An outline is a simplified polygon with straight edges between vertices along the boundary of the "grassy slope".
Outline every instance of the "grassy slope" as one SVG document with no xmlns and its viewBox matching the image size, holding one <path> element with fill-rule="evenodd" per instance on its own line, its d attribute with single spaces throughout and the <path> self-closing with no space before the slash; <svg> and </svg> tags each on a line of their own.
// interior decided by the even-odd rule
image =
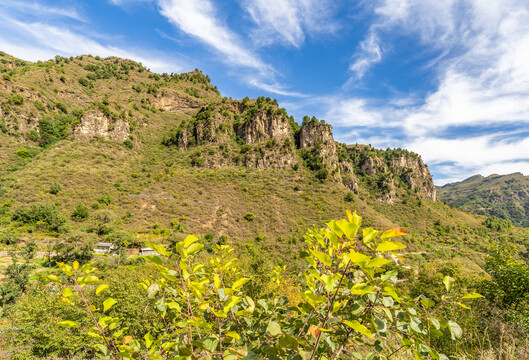
<svg viewBox="0 0 529 360">
<path fill-rule="evenodd" d="M 452 206 L 474 213 L 486 215 L 492 215 L 511 220 L 515 225 L 520 226 L 529 227 L 529 177 L 523 176 L 520 172 L 507 175 L 491 175 L 487 177 L 475 176 L 458 183 L 448 184 L 438 189 L 439 199 Z"/>
<path fill-rule="evenodd" d="M 25 95 L 23 105 L 10 105 L 10 113 L 5 115 L 4 121 L 9 124 L 8 135 L 0 133 L 0 186 L 6 190 L 0 198 L 0 204 L 11 201 L 11 207 L 3 207 L 2 229 L 18 226 L 10 222 L 10 214 L 14 209 L 36 203 L 55 202 L 63 214 L 70 215 L 75 205 L 80 201 L 91 207 L 104 194 L 109 194 L 112 200 L 109 206 L 91 210 L 90 218 L 81 222 L 69 221 L 69 227 L 88 231 L 99 223 L 98 212 L 111 213 L 112 227 L 140 234 L 142 238 L 160 238 L 168 234 L 160 229 L 171 228 L 171 219 L 179 219 L 187 233 L 225 235 L 234 243 L 257 242 L 256 237 L 260 234 L 265 237 L 257 244 L 287 258 L 298 252 L 295 244 L 309 226 L 342 216 L 345 208 L 356 210 L 365 218 L 364 224 L 382 229 L 400 225 L 410 229 L 407 240 L 412 257 L 417 261 L 459 259 L 471 271 L 480 271 L 471 264 L 479 263 L 490 235 L 481 224 L 484 218 L 468 214 L 437 202 L 424 201 L 420 206 L 415 196 L 409 196 L 405 202 L 390 205 L 378 202 L 363 188 L 353 202 L 345 202 L 344 197 L 348 192 L 341 184 L 329 181 L 322 183 L 314 179 L 314 173 L 303 167 L 298 170 L 259 170 L 236 167 L 216 169 L 198 169 L 190 166 L 190 156 L 195 150 L 184 151 L 161 146 L 162 137 L 183 120 L 191 117 L 199 109 L 183 106 L 174 111 L 154 112 L 141 108 L 142 102 L 157 104 L 163 99 L 204 105 L 211 102 L 220 103 L 222 99 L 209 85 L 185 80 L 166 82 L 154 79 L 149 71 L 129 71 L 128 79 L 95 79 L 93 90 L 83 86 L 77 80 L 90 74 L 83 68 L 88 64 L 100 64 L 104 62 L 85 56 L 69 62 L 34 64 L 16 67 L 10 81 L 0 79 L 1 85 L 0 100 L 5 104 L 14 92 Z M 107 97 L 110 108 L 113 112 L 133 111 L 127 121 L 139 123 L 133 131 L 134 147 L 130 149 L 115 141 L 95 139 L 89 142 L 69 138 L 43 150 L 25 137 L 25 132 L 16 130 L 12 119 L 24 117 L 31 128 L 43 116 L 57 116 L 57 109 L 41 111 L 35 105 L 36 98 L 44 104 L 62 102 L 70 109 L 88 109 L 94 101 L 102 102 Z M 13 153 L 22 148 L 40 152 L 31 159 L 22 160 Z M 64 188 L 56 195 L 49 194 L 49 188 L 53 182 L 60 182 Z M 149 85 L 160 84 L 157 97 L 145 92 Z M 521 242 L 527 242 L 526 235 L 515 228 L 513 235 Z M 185 89 L 196 89 L 201 98 L 188 95 Z M 39 239 L 49 235 L 34 232 L 25 235 Z M 249 222 L 243 218 L 248 211 L 255 215 L 255 220 Z M 141 94 L 131 89 L 132 85 L 141 86 Z M 201 146 L 205 151 L 217 145 L 210 144 Z M 114 58 L 105 62 L 122 62 Z"/>
</svg>

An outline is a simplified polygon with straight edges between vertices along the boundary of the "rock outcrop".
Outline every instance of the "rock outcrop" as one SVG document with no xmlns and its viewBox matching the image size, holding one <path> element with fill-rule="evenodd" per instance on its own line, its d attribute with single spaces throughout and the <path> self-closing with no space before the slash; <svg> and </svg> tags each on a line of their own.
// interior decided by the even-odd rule
<svg viewBox="0 0 529 360">
<path fill-rule="evenodd" d="M 75 127 L 74 132 L 75 137 L 82 140 L 89 140 L 95 137 L 101 137 L 107 139 L 114 140 L 122 142 L 128 138 L 130 134 L 130 124 L 126 121 L 120 118 L 113 120 L 106 116 L 101 112 L 97 110 L 92 110 L 82 116 L 79 125 Z"/>
</svg>

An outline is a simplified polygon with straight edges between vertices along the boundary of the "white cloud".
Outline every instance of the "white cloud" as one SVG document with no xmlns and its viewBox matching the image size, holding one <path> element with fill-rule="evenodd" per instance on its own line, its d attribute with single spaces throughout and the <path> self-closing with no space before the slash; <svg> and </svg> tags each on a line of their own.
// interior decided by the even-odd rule
<svg viewBox="0 0 529 360">
<path fill-rule="evenodd" d="M 52 58 L 56 55 L 71 56 L 86 54 L 98 55 L 103 57 L 116 56 L 130 59 L 141 62 L 152 70 L 158 72 L 178 72 L 184 70 L 184 65 L 173 59 L 169 59 L 167 55 L 157 53 L 153 56 L 142 55 L 146 51 L 127 49 L 111 45 L 107 45 L 93 39 L 81 33 L 82 29 L 77 32 L 70 30 L 75 27 L 55 26 L 40 22 L 18 20 L 11 14 L 0 14 L 0 31 L 3 35 L 0 39 L 0 48 L 4 51 L 25 60 L 34 61 Z"/>
<path fill-rule="evenodd" d="M 366 39 L 360 43 L 360 51 L 355 54 L 354 58 L 354 62 L 350 65 L 350 69 L 355 73 L 355 80 L 363 77 L 367 70 L 373 65 L 381 61 L 382 59 L 382 52 L 377 34 L 375 32 L 371 32 Z"/>
<path fill-rule="evenodd" d="M 529 123 L 529 10 L 529 2 L 514 0 L 497 1 L 489 0 L 386 0 L 375 3 L 374 12 L 379 18 L 371 26 L 351 65 L 355 78 L 359 78 L 375 64 L 384 60 L 384 46 L 391 46 L 393 39 L 405 37 L 415 39 L 419 45 L 443 54 L 428 64 L 438 84 L 423 100 L 412 97 L 396 97 L 381 105 L 367 99 L 339 96 L 339 100 L 327 108 L 327 116 L 346 127 L 367 126 L 354 134 L 383 148 L 388 142 L 395 146 L 403 146 L 420 154 L 435 170 L 439 182 L 463 178 L 477 172 L 484 174 L 520 171 L 529 172 L 529 139 L 513 133 L 496 134 L 495 129 L 504 126 L 506 132 Z M 458 135 L 458 129 L 482 128 L 477 137 L 463 131 Z M 386 129 L 387 137 L 377 136 Z M 451 139 L 444 138 L 448 132 L 452 135 Z"/>
<path fill-rule="evenodd" d="M 244 8 L 257 26 L 254 30 L 252 36 L 259 45 L 269 45 L 276 42 L 285 43 L 299 48 L 305 40 L 306 33 L 311 34 L 322 33 L 331 33 L 336 30 L 337 25 L 333 22 L 332 15 L 333 6 L 331 1 L 325 0 L 245 0 L 243 3 Z"/>
<path fill-rule="evenodd" d="M 209 0 L 159 0 L 160 13 L 168 19 L 175 26 L 187 34 L 200 40 L 220 53 L 223 59 L 231 65 L 241 66 L 259 71 L 263 74 L 268 74 L 272 72 L 272 68 L 266 64 L 255 54 L 250 51 L 241 41 L 238 36 L 219 20 L 220 17 L 213 5 Z"/>
<path fill-rule="evenodd" d="M 14 11 L 23 14 L 37 15 L 41 17 L 51 18 L 52 17 L 57 17 L 61 18 L 64 17 L 73 19 L 79 21 L 84 22 L 87 20 L 79 14 L 78 10 L 73 8 L 67 7 L 56 7 L 47 5 L 43 5 L 37 2 L 30 2 L 15 0 L 3 0 L 0 4 L 0 8 L 4 8 L 6 12 L 7 11 Z"/>
</svg>

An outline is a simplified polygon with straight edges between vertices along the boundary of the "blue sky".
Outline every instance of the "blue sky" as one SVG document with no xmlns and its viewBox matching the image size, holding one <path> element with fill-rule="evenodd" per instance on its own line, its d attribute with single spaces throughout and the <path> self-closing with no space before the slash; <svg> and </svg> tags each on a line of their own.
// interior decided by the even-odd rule
<svg viewBox="0 0 529 360">
<path fill-rule="evenodd" d="M 303 115 L 314 115 L 334 125 L 334 136 L 340 142 L 370 144 L 379 148 L 402 147 L 419 153 L 429 166 L 437 185 L 459 180 L 475 174 L 509 173 L 517 171 L 529 175 L 529 2 L 525 0 L 387 0 L 331 1 L 321 0 L 67 0 L 1 0 L 0 5 L 0 49 L 25 60 L 45 60 L 57 55 L 70 56 L 84 54 L 127 57 L 142 62 L 155 72 L 182 72 L 199 68 L 210 76 L 223 95 L 235 98 L 265 96 L 273 97 L 299 121 Z"/>
</svg>

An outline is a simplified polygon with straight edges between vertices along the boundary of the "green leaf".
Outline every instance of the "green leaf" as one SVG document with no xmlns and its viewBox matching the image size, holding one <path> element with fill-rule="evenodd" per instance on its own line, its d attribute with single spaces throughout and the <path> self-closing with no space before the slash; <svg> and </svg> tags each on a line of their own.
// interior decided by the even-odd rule
<svg viewBox="0 0 529 360">
<path fill-rule="evenodd" d="M 188 247 L 187 249 L 187 254 L 190 255 L 191 255 L 199 251 L 204 248 L 204 245 L 200 243 L 195 243 Z"/>
<path fill-rule="evenodd" d="M 55 275 L 54 275 L 50 274 L 52 275 L 47 275 L 46 278 L 51 281 L 61 283 L 60 279 Z"/>
<path fill-rule="evenodd" d="M 96 294 L 98 294 L 105 290 L 105 289 L 109 288 L 109 285 L 105 284 L 103 284 L 99 286 L 96 290 Z"/>
<path fill-rule="evenodd" d="M 467 299 L 482 298 L 483 296 L 477 293 L 470 293 L 462 297 L 462 299 Z"/>
<path fill-rule="evenodd" d="M 430 308 L 434 306 L 435 304 L 436 303 L 432 300 L 428 299 L 424 298 L 426 299 L 421 299 L 421 303 L 427 308 Z"/>
<path fill-rule="evenodd" d="M 329 267 L 333 266 L 332 265 L 332 261 L 329 255 L 319 251 L 315 250 L 310 250 L 311 253 L 321 262 L 325 265 Z"/>
<path fill-rule="evenodd" d="M 471 309 L 470 307 L 460 302 L 457 302 L 455 303 L 465 309 L 469 309 L 467 310 Z"/>
<path fill-rule="evenodd" d="M 247 278 L 241 278 L 234 282 L 234 284 L 232 286 L 232 290 L 236 291 L 238 290 L 251 279 Z"/>
<path fill-rule="evenodd" d="M 272 321 L 268 324 L 266 331 L 268 333 L 273 336 L 276 336 L 282 333 L 280 325 L 276 322 Z"/>
<path fill-rule="evenodd" d="M 381 257 L 377 257 L 369 261 L 364 267 L 367 268 L 376 267 L 380 267 L 392 262 L 392 260 L 386 259 Z"/>
<path fill-rule="evenodd" d="M 279 340 L 279 345 L 284 348 L 295 350 L 297 349 L 299 345 L 297 340 L 292 336 L 287 334 L 284 334 Z"/>
<path fill-rule="evenodd" d="M 403 244 L 398 242 L 390 241 L 384 241 L 377 246 L 376 251 L 382 252 L 389 251 L 393 251 L 406 248 L 406 245 Z"/>
<path fill-rule="evenodd" d="M 69 287 L 68 287 L 63 290 L 62 296 L 69 298 L 69 297 L 73 297 L 74 295 L 72 291 Z"/>
<path fill-rule="evenodd" d="M 57 325 L 70 328 L 76 328 L 80 327 L 73 321 L 71 321 L 65 320 L 67 321 L 62 321 L 58 323 L 57 324 Z"/>
<path fill-rule="evenodd" d="M 192 244 L 198 241 L 199 240 L 197 236 L 193 235 L 188 235 L 184 240 L 184 247 L 187 248 Z"/>
<path fill-rule="evenodd" d="M 322 275 L 321 278 L 327 292 L 327 293 L 331 293 L 334 288 L 334 279 L 333 275 L 325 274 L 326 275 Z"/>
<path fill-rule="evenodd" d="M 99 281 L 98 277 L 94 276 L 95 275 L 91 275 L 84 278 L 84 283 L 87 284 L 94 283 Z"/>
<path fill-rule="evenodd" d="M 371 257 L 368 256 L 361 253 L 355 252 L 353 249 L 350 253 L 345 255 L 344 258 L 347 262 L 347 260 L 352 262 L 353 263 L 366 262 L 371 260 Z"/>
<path fill-rule="evenodd" d="M 404 235 L 407 233 L 407 230 L 403 228 L 392 228 L 387 230 L 381 235 L 380 239 L 392 238 L 393 237 Z"/>
<path fill-rule="evenodd" d="M 145 341 L 146 348 L 150 348 L 154 340 L 153 336 L 152 336 L 149 331 L 144 337 Z"/>
<path fill-rule="evenodd" d="M 231 331 L 227 333 L 226 332 L 226 336 L 228 336 L 238 340 L 239 338 L 240 340 L 240 335 L 237 333 L 233 331 Z"/>
<path fill-rule="evenodd" d="M 374 230 L 374 229 L 370 227 L 368 228 L 364 228 L 362 232 L 363 236 L 363 242 L 366 243 L 373 241 L 381 232 L 379 231 Z"/>
<path fill-rule="evenodd" d="M 448 328 L 449 328 L 452 340 L 455 340 L 461 337 L 462 335 L 462 330 L 460 326 L 456 323 L 452 321 L 448 321 Z"/>
<path fill-rule="evenodd" d="M 363 325 L 356 320 L 353 321 L 345 320 L 343 323 L 356 331 L 370 338 L 374 337 L 373 336 L 369 330 Z"/>
<path fill-rule="evenodd" d="M 224 312 L 227 313 L 231 310 L 231 308 L 237 304 L 241 301 L 241 298 L 236 296 L 232 296 L 224 305 Z"/>
<path fill-rule="evenodd" d="M 104 312 L 105 312 L 110 309 L 113 305 L 117 303 L 117 301 L 112 298 L 107 298 L 103 303 L 104 308 Z"/>
<path fill-rule="evenodd" d="M 455 279 L 449 276 L 445 276 L 443 280 L 443 282 L 448 293 L 449 292 L 450 292 L 453 287 L 454 282 L 455 284 Z"/>
</svg>

